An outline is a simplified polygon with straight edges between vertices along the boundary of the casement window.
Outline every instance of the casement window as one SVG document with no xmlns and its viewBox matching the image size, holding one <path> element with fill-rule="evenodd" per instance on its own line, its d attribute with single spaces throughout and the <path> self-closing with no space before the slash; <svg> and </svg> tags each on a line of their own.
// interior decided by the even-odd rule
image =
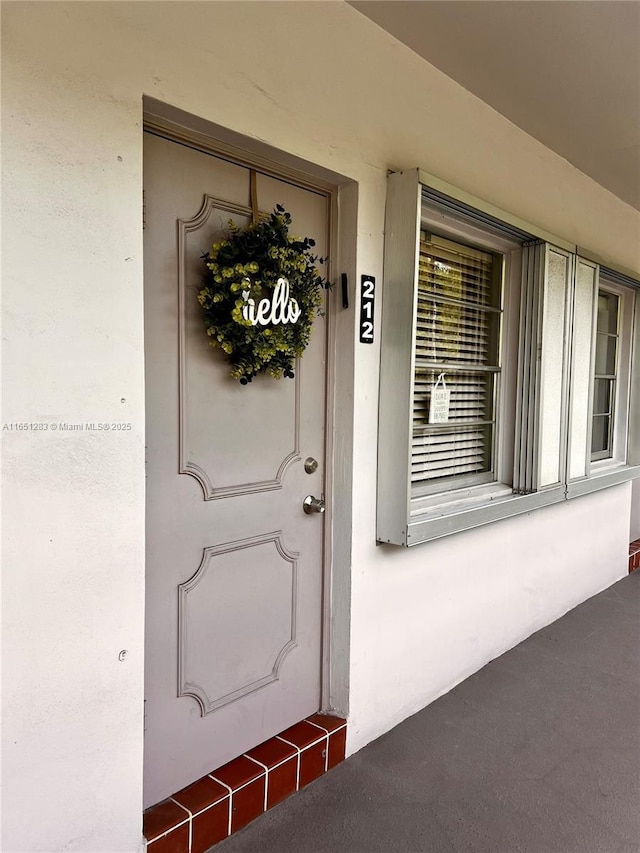
<svg viewBox="0 0 640 853">
<path fill-rule="evenodd" d="M 630 406 L 640 410 L 640 401 L 629 400 L 633 293 L 601 275 L 598 262 L 579 256 L 575 247 L 416 170 L 390 175 L 387 195 L 379 415 L 377 537 L 380 542 L 408 546 L 541 507 L 639 474 L 640 448 L 626 453 Z"/>
</svg>

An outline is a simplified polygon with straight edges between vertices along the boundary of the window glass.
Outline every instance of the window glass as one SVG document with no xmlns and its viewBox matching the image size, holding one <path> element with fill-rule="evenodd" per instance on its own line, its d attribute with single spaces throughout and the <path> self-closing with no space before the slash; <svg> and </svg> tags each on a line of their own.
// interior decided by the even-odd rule
<svg viewBox="0 0 640 853">
<path fill-rule="evenodd" d="M 607 379 L 596 379 L 594 385 L 594 404 L 593 411 L 595 415 L 602 415 L 610 413 L 611 390 L 611 382 Z"/>
<path fill-rule="evenodd" d="M 611 419 L 608 414 L 603 416 L 594 416 L 593 420 L 592 435 L 592 453 L 595 458 L 603 458 L 610 455 L 609 451 L 610 435 L 610 427 Z"/>
<path fill-rule="evenodd" d="M 618 296 L 612 293 L 600 291 L 598 297 L 597 331 L 606 333 L 617 334 L 618 308 Z"/>
<path fill-rule="evenodd" d="M 616 336 L 601 333 L 597 333 L 596 338 L 596 362 L 595 371 L 597 375 L 608 375 L 613 376 L 615 373 L 616 351 L 617 340 Z"/>
<path fill-rule="evenodd" d="M 421 235 L 416 327 L 412 461 L 412 483 L 414 495 L 424 493 L 436 485 L 440 489 L 449 478 L 467 475 L 470 483 L 492 479 L 496 397 L 499 374 L 499 348 L 502 257 L 422 231 Z M 448 391 L 447 403 L 438 423 L 429 423 L 434 391 L 439 388 Z"/>
<path fill-rule="evenodd" d="M 617 373 L 618 331 L 619 297 L 615 294 L 600 289 L 598 294 L 597 321 L 592 425 L 591 460 L 610 458 L 613 452 L 613 427 L 615 392 Z"/>
</svg>

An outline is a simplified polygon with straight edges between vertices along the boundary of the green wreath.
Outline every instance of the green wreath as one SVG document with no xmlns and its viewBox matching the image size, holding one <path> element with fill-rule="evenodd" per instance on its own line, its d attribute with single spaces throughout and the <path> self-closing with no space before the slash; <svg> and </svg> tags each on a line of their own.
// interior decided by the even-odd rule
<svg viewBox="0 0 640 853">
<path fill-rule="evenodd" d="M 202 256 L 207 268 L 207 281 L 197 296 L 203 310 L 206 330 L 211 346 L 223 349 L 231 365 L 231 376 L 246 385 L 258 374 L 266 372 L 275 378 L 294 378 L 294 363 L 309 343 L 313 321 L 322 303 L 322 291 L 330 285 L 318 272 L 316 265 L 325 261 L 312 253 L 315 241 L 307 237 L 300 239 L 288 235 L 292 217 L 281 205 L 277 205 L 273 212 L 259 221 L 240 229 L 230 220 L 226 239 L 215 243 L 209 252 Z"/>
</svg>

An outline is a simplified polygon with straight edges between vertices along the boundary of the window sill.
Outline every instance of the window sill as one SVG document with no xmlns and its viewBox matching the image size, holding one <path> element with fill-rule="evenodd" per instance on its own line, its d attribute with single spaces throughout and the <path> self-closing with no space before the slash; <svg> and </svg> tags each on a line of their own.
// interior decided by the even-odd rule
<svg viewBox="0 0 640 853">
<path fill-rule="evenodd" d="M 573 482 L 566 487 L 562 484 L 527 495 L 512 494 L 510 487 L 499 484 L 477 487 L 475 494 L 470 494 L 473 490 L 464 490 L 464 497 L 453 493 L 437 506 L 416 507 L 411 513 L 402 543 L 396 543 L 408 547 L 528 512 L 539 508 L 622 483 L 640 476 L 640 466 L 614 464 L 593 472 L 590 477 Z"/>
<path fill-rule="evenodd" d="M 600 463 L 596 463 L 589 476 L 580 480 L 573 481 L 567 485 L 567 498 L 569 499 L 631 480 L 640 476 L 640 465 L 610 464 L 605 467 Z"/>
<path fill-rule="evenodd" d="M 505 518 L 528 512 L 539 507 L 556 503 L 565 499 L 565 488 L 562 483 L 557 486 L 526 495 L 513 494 L 510 487 L 499 485 L 484 488 L 475 496 L 457 500 L 452 495 L 452 499 L 435 507 L 424 510 L 417 509 L 411 513 L 406 532 L 405 546 L 410 547 L 427 541 L 484 525 Z"/>
<path fill-rule="evenodd" d="M 458 512 L 467 508 L 481 505 L 511 496 L 513 492 L 511 486 L 491 481 L 492 482 L 461 488 L 448 492 L 442 492 L 425 496 L 413 497 L 411 503 L 410 521 L 416 517 L 422 519 L 439 517 Z"/>
</svg>

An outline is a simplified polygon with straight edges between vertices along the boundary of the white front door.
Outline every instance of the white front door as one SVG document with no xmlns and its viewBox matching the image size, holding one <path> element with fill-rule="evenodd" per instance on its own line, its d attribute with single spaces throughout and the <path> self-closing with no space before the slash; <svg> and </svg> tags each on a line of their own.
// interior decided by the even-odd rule
<svg viewBox="0 0 640 853">
<path fill-rule="evenodd" d="M 145 679 L 145 806 L 153 804 L 320 708 L 323 536 L 323 515 L 303 513 L 305 495 L 323 495 L 326 333 L 324 316 L 315 320 L 311 343 L 298 363 L 294 380 L 260 376 L 244 387 L 231 378 L 223 353 L 209 346 L 197 297 L 205 269 L 201 256 L 222 233 L 231 218 L 241 227 L 251 219 L 250 169 L 145 132 L 144 165 L 145 199 L 145 317 L 147 478 L 146 672 Z M 280 203 L 293 215 L 292 235 L 314 237 L 319 256 L 327 254 L 329 196 L 257 173 L 255 180 L 258 208 L 267 213 Z M 307 474 L 306 459 L 316 459 L 318 468 Z"/>
</svg>

